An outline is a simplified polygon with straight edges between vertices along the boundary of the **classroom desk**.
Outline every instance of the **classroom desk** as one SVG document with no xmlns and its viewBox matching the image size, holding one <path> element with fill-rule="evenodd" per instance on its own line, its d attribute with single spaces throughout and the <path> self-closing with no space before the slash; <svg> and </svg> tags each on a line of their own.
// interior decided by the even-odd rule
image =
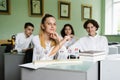
<svg viewBox="0 0 120 80">
<path fill-rule="evenodd" d="M 114 45 L 109 45 L 109 52 L 110 56 L 112 54 L 120 54 L 120 44 L 116 44 Z"/>
<path fill-rule="evenodd" d="M 110 54 L 112 55 L 108 55 L 105 60 L 99 61 L 100 62 L 95 62 L 83 61 L 84 62 L 77 64 L 79 63 L 75 64 L 73 63 L 69 64 L 65 63 L 61 64 L 50 64 L 46 66 L 39 67 L 39 68 L 35 66 L 35 69 L 33 64 L 30 69 L 30 66 L 29 68 L 30 64 L 32 64 L 34 63 L 24 64 L 21 66 L 21 80 L 120 80 L 120 54 Z M 28 65 L 29 65 L 29 66 L 25 66 Z M 99 65 L 97 64 L 99 63 Z"/>
<path fill-rule="evenodd" d="M 22 64 L 23 64 L 24 56 L 24 54 L 16 54 L 6 53 L 2 53 L 0 56 L 1 58 L 2 56 L 2 61 L 0 61 L 2 65 L 2 69 L 1 67 L 2 71 L 1 69 L 0 72 L 2 75 L 0 80 L 21 80 L 20 77 L 20 69 L 19 65 Z"/>
<path fill-rule="evenodd" d="M 114 54 L 118 54 L 118 47 L 114 45 L 110 45 L 112 46 L 109 46 L 109 55 Z"/>
<path fill-rule="evenodd" d="M 120 44 L 116 45 L 118 48 L 118 54 L 120 54 Z"/>
<path fill-rule="evenodd" d="M 81 61 L 78 63 L 62 63 L 50 64 L 46 66 L 35 69 L 36 68 L 31 68 L 29 67 L 28 69 L 28 65 L 34 66 L 34 64 L 32 63 L 27 64 L 23 64 L 21 67 L 21 80 L 98 80 L 98 66 L 97 62 L 93 62 L 85 61 L 81 62 Z"/>
<path fill-rule="evenodd" d="M 4 51 L 6 47 L 7 46 L 0 46 L 0 80 L 4 80 L 3 79 L 4 74 L 3 76 L 4 72 L 4 61 L 3 63 L 4 59 L 3 57 L 4 57 L 3 53 L 4 55 Z"/>
<path fill-rule="evenodd" d="M 20 77 L 20 70 L 19 65 L 22 64 L 23 64 L 24 56 L 24 54 L 15 54 L 5 53 L 4 56 L 4 80 L 21 80 Z"/>
<path fill-rule="evenodd" d="M 111 54 L 113 55 L 109 55 L 106 59 L 107 60 L 101 61 L 101 80 L 120 80 L 120 54 Z"/>
</svg>

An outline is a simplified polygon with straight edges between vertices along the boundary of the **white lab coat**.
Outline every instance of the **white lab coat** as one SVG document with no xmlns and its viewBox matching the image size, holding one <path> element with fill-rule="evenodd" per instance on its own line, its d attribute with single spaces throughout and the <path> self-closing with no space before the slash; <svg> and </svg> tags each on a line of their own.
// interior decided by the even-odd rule
<svg viewBox="0 0 120 80">
<path fill-rule="evenodd" d="M 32 40 L 34 46 L 33 53 L 33 61 L 46 60 L 53 60 L 54 55 L 48 56 L 54 47 L 55 46 L 52 47 L 50 46 L 51 42 L 47 43 L 45 43 L 46 45 L 46 49 L 42 47 L 40 43 L 40 39 L 38 35 L 36 36 L 34 36 Z M 58 54 L 57 60 L 58 59 L 67 59 L 67 54 L 68 56 L 67 51 L 65 47 L 63 47 L 58 51 L 57 55 Z"/>
<path fill-rule="evenodd" d="M 76 42 L 78 40 L 74 37 L 72 38 L 71 39 L 71 40 L 65 42 L 64 46 L 67 48 L 68 48 Z"/>
<path fill-rule="evenodd" d="M 81 52 L 86 51 L 91 51 L 89 50 L 98 51 L 104 51 L 107 55 L 108 53 L 108 42 L 106 37 L 104 36 L 97 35 L 93 37 L 91 36 L 87 36 L 80 38 L 73 46 L 69 47 L 73 50 L 76 48 L 78 48 Z"/>
<path fill-rule="evenodd" d="M 18 33 L 16 36 L 15 44 L 15 48 L 18 52 L 22 52 L 23 48 L 24 49 L 30 48 L 30 45 L 32 41 L 33 35 L 29 36 L 31 37 L 26 38 L 24 31 L 23 33 Z"/>
</svg>

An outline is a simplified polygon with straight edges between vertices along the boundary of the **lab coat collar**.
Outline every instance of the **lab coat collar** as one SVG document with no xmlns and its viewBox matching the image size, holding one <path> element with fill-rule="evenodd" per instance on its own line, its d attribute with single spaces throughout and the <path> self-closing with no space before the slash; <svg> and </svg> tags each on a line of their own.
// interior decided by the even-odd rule
<svg viewBox="0 0 120 80">
<path fill-rule="evenodd" d="M 25 38 L 30 38 L 32 35 L 32 34 L 28 37 L 26 35 L 24 31 L 23 33 Z"/>
<path fill-rule="evenodd" d="M 100 35 L 96 34 L 94 37 L 89 35 L 87 36 L 90 38 L 96 38 Z"/>
</svg>

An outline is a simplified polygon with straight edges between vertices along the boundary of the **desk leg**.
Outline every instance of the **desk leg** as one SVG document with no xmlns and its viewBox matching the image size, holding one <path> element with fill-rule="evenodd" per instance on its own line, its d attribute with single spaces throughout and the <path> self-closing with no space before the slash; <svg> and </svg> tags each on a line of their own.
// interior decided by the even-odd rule
<svg viewBox="0 0 120 80">
<path fill-rule="evenodd" d="M 101 78 L 101 74 L 100 76 L 101 72 L 101 65 L 99 60 L 98 62 L 98 80 L 102 80 L 99 78 Z"/>
</svg>

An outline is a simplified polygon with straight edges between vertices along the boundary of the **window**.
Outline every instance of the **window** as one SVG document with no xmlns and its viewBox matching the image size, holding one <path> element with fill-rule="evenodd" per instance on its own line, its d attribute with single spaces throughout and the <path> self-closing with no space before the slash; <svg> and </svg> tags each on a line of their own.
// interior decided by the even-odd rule
<svg viewBox="0 0 120 80">
<path fill-rule="evenodd" d="M 120 0 L 106 0 L 106 10 L 105 8 L 106 12 L 105 17 L 106 15 L 105 26 L 106 26 L 105 29 L 105 34 L 108 35 L 115 35 L 120 34 Z"/>
</svg>

